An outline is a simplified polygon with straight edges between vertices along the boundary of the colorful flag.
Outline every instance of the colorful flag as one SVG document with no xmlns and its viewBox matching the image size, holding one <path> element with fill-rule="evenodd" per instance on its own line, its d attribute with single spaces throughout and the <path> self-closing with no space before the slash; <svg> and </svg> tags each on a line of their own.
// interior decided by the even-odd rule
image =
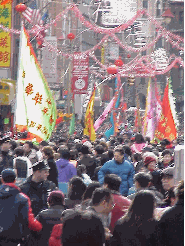
<svg viewBox="0 0 185 246">
<path fill-rule="evenodd" d="M 28 22 L 34 26 L 35 25 L 43 25 L 44 21 L 43 23 L 42 17 L 40 13 L 40 10 L 38 9 L 33 9 L 29 7 L 28 6 L 24 12 L 22 12 L 23 17 L 24 17 Z"/>
<path fill-rule="evenodd" d="M 44 76 L 41 68 L 38 62 L 32 46 L 29 40 L 29 36 L 22 24 L 20 39 L 18 75 L 17 84 L 16 99 L 15 122 L 18 131 L 22 131 L 26 130 L 30 133 L 28 135 L 30 139 L 36 138 L 38 142 L 49 139 L 55 126 L 56 118 L 56 106 L 46 80 Z"/>
<path fill-rule="evenodd" d="M 96 88 L 94 85 L 94 88 L 88 104 L 87 107 L 85 117 L 85 127 L 83 133 L 85 135 L 89 136 L 91 141 L 95 141 L 96 139 L 96 135 L 94 127 L 94 121 L 93 123 L 94 114 L 93 109 L 94 105 L 95 93 Z"/>
<path fill-rule="evenodd" d="M 70 123 L 69 131 L 69 135 L 72 135 L 74 133 L 75 129 L 75 115 L 74 108 L 74 104 L 72 105 L 73 111 L 73 112 Z"/>
<path fill-rule="evenodd" d="M 155 137 L 159 140 L 161 140 L 165 138 L 169 140 L 170 141 L 172 141 L 177 138 L 177 132 L 176 128 L 178 123 L 176 119 L 176 114 L 174 102 L 174 99 L 172 95 L 172 90 L 170 87 L 170 78 L 169 80 L 164 91 L 164 95 L 162 103 L 162 111 L 160 119 L 158 124 L 157 129 L 155 133 Z"/>
</svg>

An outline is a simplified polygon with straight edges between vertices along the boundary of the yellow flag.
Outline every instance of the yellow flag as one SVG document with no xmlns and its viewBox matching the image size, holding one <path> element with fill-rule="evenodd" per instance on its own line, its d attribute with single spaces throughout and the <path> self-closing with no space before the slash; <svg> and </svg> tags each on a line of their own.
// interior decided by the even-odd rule
<svg viewBox="0 0 185 246">
<path fill-rule="evenodd" d="M 96 135 L 94 127 L 94 114 L 93 110 L 95 95 L 95 87 L 94 87 L 91 97 L 87 106 L 85 117 L 85 126 L 83 134 L 89 136 L 91 141 L 95 141 L 96 139 Z"/>
</svg>

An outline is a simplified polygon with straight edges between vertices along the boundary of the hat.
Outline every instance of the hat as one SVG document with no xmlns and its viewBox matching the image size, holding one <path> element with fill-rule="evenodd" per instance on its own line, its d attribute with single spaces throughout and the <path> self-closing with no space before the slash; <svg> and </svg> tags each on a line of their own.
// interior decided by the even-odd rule
<svg viewBox="0 0 185 246">
<path fill-rule="evenodd" d="M 155 160 L 157 159 L 151 156 L 147 156 L 144 160 L 144 165 L 146 166 L 150 165 L 148 164 L 154 161 L 157 161 Z"/>
<path fill-rule="evenodd" d="M 164 178 L 164 176 L 167 177 L 171 178 L 169 177 L 173 178 L 174 174 L 174 167 L 168 167 L 164 169 L 163 169 L 162 173 Z"/>
<path fill-rule="evenodd" d="M 42 170 L 46 169 L 50 169 L 48 165 L 47 164 L 46 165 L 44 161 L 40 161 L 38 162 L 37 162 L 32 165 L 33 171 Z"/>
<path fill-rule="evenodd" d="M 59 190 L 55 190 L 51 192 L 48 198 L 48 202 L 51 204 L 52 203 L 55 205 L 60 204 L 61 206 L 64 202 L 65 197 L 63 192 Z"/>
<path fill-rule="evenodd" d="M 5 183 L 13 183 L 14 182 L 16 178 L 16 174 L 13 169 L 7 168 L 9 169 L 4 169 L 1 173 L 3 180 Z"/>
<path fill-rule="evenodd" d="M 74 143 L 80 143 L 82 141 L 80 139 L 76 139 L 75 138 Z"/>
</svg>

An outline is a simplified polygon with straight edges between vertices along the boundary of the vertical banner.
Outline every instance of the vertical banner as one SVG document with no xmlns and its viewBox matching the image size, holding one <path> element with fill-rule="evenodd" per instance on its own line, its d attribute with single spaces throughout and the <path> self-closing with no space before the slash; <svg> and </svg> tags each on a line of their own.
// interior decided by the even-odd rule
<svg viewBox="0 0 185 246">
<path fill-rule="evenodd" d="M 72 86 L 71 84 L 72 92 L 75 94 L 86 94 L 87 92 L 88 83 L 89 63 L 89 56 L 86 54 L 74 53 L 73 62 L 73 66 L 72 77 L 71 82 L 72 80 Z"/>
<path fill-rule="evenodd" d="M 1 28 L 0 30 L 0 67 L 10 67 L 11 55 L 11 37 L 8 32 L 4 32 Z M 12 24 L 11 22 L 12 14 L 12 3 L 10 2 L 4 5 L 1 5 L 0 3 L 0 24 L 8 28 L 11 28 Z M 1 0 L 0 2 L 2 2 Z"/>
</svg>

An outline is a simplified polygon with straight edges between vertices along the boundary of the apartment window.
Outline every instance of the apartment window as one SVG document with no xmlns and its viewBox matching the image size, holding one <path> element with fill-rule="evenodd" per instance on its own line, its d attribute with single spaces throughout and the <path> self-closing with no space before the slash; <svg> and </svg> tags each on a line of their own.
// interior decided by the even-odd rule
<svg viewBox="0 0 185 246">
<path fill-rule="evenodd" d="M 148 9 L 148 2 L 149 1 L 145 0 L 143 2 L 143 8 Z"/>
<path fill-rule="evenodd" d="M 179 13 L 179 24 L 183 24 L 184 22 L 184 13 L 185 12 L 181 11 Z"/>
<path fill-rule="evenodd" d="M 157 1 L 156 6 L 156 17 L 160 17 L 161 15 L 161 2 L 159 1 Z"/>
</svg>

